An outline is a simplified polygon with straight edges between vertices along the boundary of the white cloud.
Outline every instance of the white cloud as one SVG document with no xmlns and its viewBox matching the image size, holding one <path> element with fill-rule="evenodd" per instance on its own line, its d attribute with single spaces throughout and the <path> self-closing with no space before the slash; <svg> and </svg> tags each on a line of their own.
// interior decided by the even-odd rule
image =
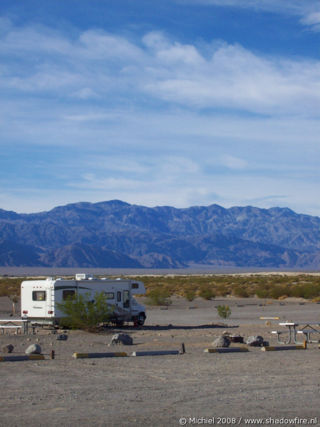
<svg viewBox="0 0 320 427">
<path fill-rule="evenodd" d="M 40 190 L 36 178 L 23 189 L 5 177 L 0 185 L 11 190 L 0 194 L 2 207 L 23 211 L 42 210 L 63 203 L 85 200 L 94 201 L 118 198 L 126 201 L 150 206 L 168 204 L 181 207 L 217 202 L 226 205 L 258 203 L 262 207 L 282 203 L 299 211 L 320 212 L 320 206 L 316 200 L 319 180 L 320 88 L 320 62 L 303 59 L 292 60 L 253 53 L 238 45 L 211 43 L 204 53 L 198 45 L 180 43 L 161 33 L 148 33 L 138 42 L 101 31 L 87 31 L 73 38 L 41 27 L 18 29 L 7 23 L 0 41 L 0 52 L 6 61 L 0 69 L 1 98 L 0 103 L 1 145 L 4 154 L 13 148 L 17 154 L 23 146 L 36 153 L 35 158 L 43 156 L 42 171 L 48 169 L 47 181 L 52 177 L 60 178 L 61 190 L 58 183 L 52 190 Z M 29 172 L 15 159 L 13 165 L 20 179 Z M 55 151 L 61 155 L 53 159 Z"/>
<path fill-rule="evenodd" d="M 107 33 L 103 31 L 98 31 L 90 30 L 81 34 L 79 38 L 80 50 L 76 50 L 75 55 L 83 55 L 91 59 L 104 60 L 113 60 L 125 63 L 129 61 L 135 63 L 143 59 L 144 55 L 143 51 L 136 45 L 132 43 L 123 37 Z"/>
<path fill-rule="evenodd" d="M 221 164 L 231 169 L 238 170 L 246 169 L 248 165 L 247 161 L 243 159 L 229 155 L 223 155 L 221 159 Z"/>
<path fill-rule="evenodd" d="M 182 67 L 181 63 L 173 70 L 169 70 L 162 61 L 163 73 L 146 83 L 145 89 L 154 95 L 168 101 L 200 108 L 220 107 L 241 109 L 246 111 L 259 112 L 263 114 L 297 114 L 307 112 L 320 111 L 320 62 L 304 60 L 295 62 L 284 59 L 260 57 L 237 45 L 223 45 L 213 52 L 211 59 L 207 60 L 203 58 L 197 62 L 197 67 Z"/>
<path fill-rule="evenodd" d="M 77 98 L 85 100 L 99 97 L 99 96 L 95 91 L 90 88 L 86 87 L 85 87 L 81 89 L 75 92 L 74 92 L 73 96 Z"/>
<path fill-rule="evenodd" d="M 281 114 L 317 115 L 320 111 L 320 61 L 303 59 L 292 60 L 276 57 L 266 57 L 254 53 L 238 45 L 220 44 L 211 46 L 211 52 L 204 56 L 196 45 L 178 43 L 159 33 L 148 33 L 142 41 L 144 47 L 118 36 L 99 31 L 85 31 L 75 40 L 42 28 L 21 28 L 17 30 L 10 27 L 0 43 L 0 52 L 8 58 L 6 66 L 0 69 L 0 87 L 18 92 L 25 91 L 36 95 L 43 93 L 59 99 L 77 98 L 82 99 L 100 98 L 106 103 L 115 105 L 127 103 L 132 98 L 135 104 L 147 100 L 164 102 L 183 107 L 187 106 L 193 109 L 220 108 L 272 115 Z"/>
<path fill-rule="evenodd" d="M 262 11 L 292 15 L 300 16 L 300 21 L 302 25 L 310 26 L 313 30 L 318 31 L 320 30 L 319 21 L 320 5 L 318 0 L 244 0 L 175 0 L 179 3 L 193 3 L 198 6 L 202 4 L 205 5 L 251 9 L 257 11 Z"/>
<path fill-rule="evenodd" d="M 315 12 L 308 13 L 302 18 L 301 22 L 306 25 L 311 27 L 314 31 L 320 31 L 320 11 Z"/>
</svg>

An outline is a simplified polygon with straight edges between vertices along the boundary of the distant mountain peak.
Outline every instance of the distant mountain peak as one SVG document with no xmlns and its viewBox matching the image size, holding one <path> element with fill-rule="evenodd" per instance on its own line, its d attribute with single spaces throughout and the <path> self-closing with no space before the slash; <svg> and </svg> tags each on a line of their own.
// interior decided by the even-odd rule
<svg viewBox="0 0 320 427">
<path fill-rule="evenodd" d="M 261 209 L 253 206 L 225 208 L 216 204 L 208 206 L 194 206 L 187 208 L 176 208 L 168 206 L 149 207 L 134 205 L 118 200 L 111 200 L 94 203 L 82 202 L 56 207 L 50 211 L 31 214 L 19 214 L 0 209 L 0 265 L 40 265 L 44 266 L 93 267 L 126 267 L 142 266 L 152 268 L 167 268 L 184 267 L 195 264 L 279 268 L 320 268 L 320 218 L 297 214 L 289 208 L 279 208 Z"/>
</svg>

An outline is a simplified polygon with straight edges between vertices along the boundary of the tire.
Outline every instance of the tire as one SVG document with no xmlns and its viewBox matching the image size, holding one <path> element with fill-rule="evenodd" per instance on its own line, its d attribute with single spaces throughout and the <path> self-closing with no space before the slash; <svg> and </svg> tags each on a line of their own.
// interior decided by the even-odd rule
<svg viewBox="0 0 320 427">
<path fill-rule="evenodd" d="M 124 321 L 120 320 L 116 320 L 115 324 L 116 324 L 117 327 L 122 327 L 124 325 Z"/>
<path fill-rule="evenodd" d="M 146 317 L 144 313 L 139 313 L 138 317 L 137 318 L 137 323 L 139 326 L 143 326 L 145 322 Z"/>
</svg>

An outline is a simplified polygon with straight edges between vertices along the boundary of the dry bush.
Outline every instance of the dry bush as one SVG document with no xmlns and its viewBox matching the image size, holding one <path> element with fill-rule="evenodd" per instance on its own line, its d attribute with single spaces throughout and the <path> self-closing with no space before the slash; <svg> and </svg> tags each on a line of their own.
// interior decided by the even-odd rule
<svg viewBox="0 0 320 427">
<path fill-rule="evenodd" d="M 246 287 L 242 285 L 243 286 L 235 286 L 232 291 L 232 294 L 237 297 L 246 298 L 248 298 L 250 296 L 250 292 Z"/>
<path fill-rule="evenodd" d="M 164 288 L 154 288 L 147 293 L 147 298 L 146 303 L 149 305 L 163 306 L 167 306 L 171 304 L 170 295 L 170 293 Z"/>
<path fill-rule="evenodd" d="M 210 300 L 216 297 L 213 287 L 209 285 L 203 285 L 199 288 L 201 289 L 198 292 L 199 297 L 200 297 L 207 300 Z"/>
<path fill-rule="evenodd" d="M 191 302 L 192 301 L 195 299 L 196 295 L 196 291 L 194 289 L 190 288 L 189 288 L 184 291 L 184 295 L 187 300 Z"/>
</svg>

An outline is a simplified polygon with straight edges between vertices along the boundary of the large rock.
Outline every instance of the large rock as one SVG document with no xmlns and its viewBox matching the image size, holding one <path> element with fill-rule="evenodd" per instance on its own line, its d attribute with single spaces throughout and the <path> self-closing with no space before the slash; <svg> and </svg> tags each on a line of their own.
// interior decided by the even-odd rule
<svg viewBox="0 0 320 427">
<path fill-rule="evenodd" d="M 39 344 L 33 344 L 29 346 L 25 351 L 25 352 L 27 355 L 36 354 L 41 354 L 41 348 Z"/>
<path fill-rule="evenodd" d="M 112 345 L 119 344 L 127 345 L 131 345 L 133 344 L 133 340 L 129 335 L 121 333 L 120 333 L 112 336 L 111 343 Z"/>
<path fill-rule="evenodd" d="M 217 338 L 213 341 L 212 346 L 216 348 L 222 348 L 229 347 L 231 342 L 229 337 L 225 335 L 223 335 Z"/>
<path fill-rule="evenodd" d="M 258 346 L 263 346 L 264 341 L 263 337 L 259 336 L 249 336 L 246 341 L 246 344 L 250 346 L 255 346 L 260 347 Z"/>
<path fill-rule="evenodd" d="M 12 352 L 14 348 L 15 347 L 11 344 L 9 344 L 2 347 L 2 352 L 5 353 L 12 353 Z"/>
</svg>

